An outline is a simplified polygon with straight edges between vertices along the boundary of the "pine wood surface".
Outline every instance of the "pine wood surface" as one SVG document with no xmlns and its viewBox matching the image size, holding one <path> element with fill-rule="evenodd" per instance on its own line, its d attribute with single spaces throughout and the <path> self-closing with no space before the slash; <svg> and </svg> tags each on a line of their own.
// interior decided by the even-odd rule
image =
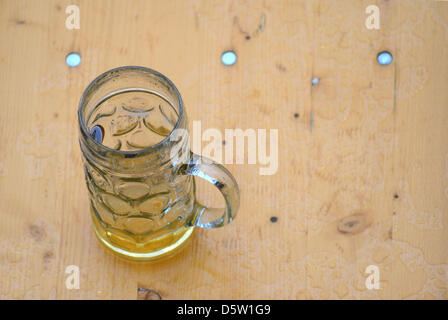
<svg viewBox="0 0 448 320">
<path fill-rule="evenodd" d="M 182 299 L 448 299 L 448 101 L 448 5 L 447 1 L 255 1 L 48 1 L 0 1 L 0 299 L 126 299 L 149 298 Z M 99 73 L 122 65 L 141 65 L 160 71 L 174 82 L 182 94 L 190 122 L 200 120 L 203 128 L 279 129 L 278 173 L 268 176 L 259 175 L 259 165 L 226 165 L 238 181 L 241 191 L 241 205 L 237 218 L 228 226 L 215 230 L 197 229 L 189 246 L 173 259 L 151 264 L 125 262 L 106 252 L 94 236 L 77 138 L 77 105 L 84 89 Z M 67 30 L 65 8 L 72 3 L 80 6 L 80 30 Z M 365 8 L 372 3 L 380 8 L 380 30 L 367 30 Z M 79 290 L 67 290 L 65 268 L 69 265 L 78 265 L 81 277 Z M 380 267 L 380 290 L 368 290 L 365 285 L 367 265 Z M 201 183 L 198 197 L 208 205 L 220 200 L 214 190 Z M 239 57 L 235 66 L 227 67 L 220 62 L 221 52 L 233 49 Z M 71 51 L 80 52 L 83 61 L 77 68 L 68 68 L 64 57 Z M 390 66 L 380 66 L 375 59 L 381 50 L 389 50 L 395 58 Z M 320 78 L 317 85 L 310 84 L 313 77 Z"/>
</svg>

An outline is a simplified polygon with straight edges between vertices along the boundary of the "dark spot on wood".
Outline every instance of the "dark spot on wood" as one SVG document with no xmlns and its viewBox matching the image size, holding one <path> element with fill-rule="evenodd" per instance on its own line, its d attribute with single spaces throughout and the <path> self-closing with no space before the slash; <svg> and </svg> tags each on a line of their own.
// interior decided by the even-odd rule
<svg viewBox="0 0 448 320">
<path fill-rule="evenodd" d="M 49 263 L 50 260 L 54 257 L 54 253 L 51 251 L 46 251 L 43 256 L 44 263 Z"/>
<path fill-rule="evenodd" d="M 24 20 L 16 20 L 16 24 L 21 25 L 27 24 L 26 23 L 26 21 Z"/>
<path fill-rule="evenodd" d="M 338 224 L 337 229 L 340 233 L 345 234 L 357 234 L 365 230 L 368 226 L 368 222 L 366 216 L 363 214 L 358 213 L 346 217 L 340 220 Z"/>
<path fill-rule="evenodd" d="M 392 226 L 389 230 L 388 235 L 390 240 L 391 239 L 393 238 L 393 230 Z"/>
<path fill-rule="evenodd" d="M 33 239 L 37 241 L 40 241 L 44 239 L 45 237 L 45 232 L 44 228 L 33 224 L 29 226 L 29 232 Z"/>
<path fill-rule="evenodd" d="M 236 16 L 234 16 L 233 20 L 233 24 L 237 26 L 239 33 L 243 34 L 244 35 L 246 40 L 250 40 L 252 37 L 253 35 L 254 37 L 256 36 L 263 31 L 263 30 L 265 26 L 266 17 L 264 14 L 261 17 L 261 19 L 260 23 L 257 28 L 254 32 L 249 32 L 245 30 L 243 30 L 239 22 L 239 18 Z"/>
<path fill-rule="evenodd" d="M 60 5 L 58 5 L 60 4 L 56 5 L 56 9 L 59 11 L 61 11 L 61 9 L 62 9 Z"/>
<path fill-rule="evenodd" d="M 398 199 L 399 197 L 399 195 L 398 194 L 394 194 L 394 199 Z"/>
<path fill-rule="evenodd" d="M 342 255 L 344 253 L 344 249 L 343 248 L 340 244 L 336 243 L 335 244 L 335 245 Z"/>
<path fill-rule="evenodd" d="M 139 285 L 137 292 L 137 299 L 140 300 L 162 300 L 162 298 L 160 294 L 156 291 L 152 289 L 144 288 L 146 287 L 140 287 Z"/>
<path fill-rule="evenodd" d="M 222 142 L 222 145 L 226 145 L 226 141 L 224 139 Z"/>
<path fill-rule="evenodd" d="M 57 112 L 53 114 L 54 118 L 58 118 L 58 113 Z"/>
<path fill-rule="evenodd" d="M 287 71 L 286 67 L 281 64 L 282 63 L 278 63 L 277 62 L 276 67 L 280 72 L 285 72 Z"/>
<path fill-rule="evenodd" d="M 278 218 L 276 216 L 272 216 L 270 219 L 271 222 L 274 223 L 278 221 Z"/>
<path fill-rule="evenodd" d="M 299 113 L 294 113 L 294 118 L 296 118 L 296 119 L 300 117 Z"/>
<path fill-rule="evenodd" d="M 347 226 L 350 228 L 352 228 L 358 224 L 360 222 L 356 221 L 350 221 L 352 222 L 347 222 L 346 225 Z"/>
<path fill-rule="evenodd" d="M 312 131 L 314 123 L 314 113 L 312 109 L 310 113 L 310 118 L 309 123 L 310 131 Z"/>
</svg>

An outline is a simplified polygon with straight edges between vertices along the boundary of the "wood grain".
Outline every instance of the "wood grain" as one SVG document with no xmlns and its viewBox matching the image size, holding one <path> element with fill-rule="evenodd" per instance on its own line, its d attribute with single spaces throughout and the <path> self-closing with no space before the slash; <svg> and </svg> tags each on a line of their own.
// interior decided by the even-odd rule
<svg viewBox="0 0 448 320">
<path fill-rule="evenodd" d="M 448 2 L 440 1 L 155 1 L 4 1 L 0 1 L 0 245 L 0 298 L 63 299 L 211 298 L 244 299 L 448 299 L 448 96 Z M 121 261 L 104 250 L 93 235 L 77 137 L 77 105 L 84 88 L 97 74 L 121 65 L 143 65 L 165 73 L 177 86 L 183 96 L 190 122 L 200 119 L 203 128 L 279 129 L 279 169 L 273 176 L 259 176 L 259 165 L 226 165 L 239 182 L 242 200 L 238 218 L 229 226 L 216 230 L 197 230 L 190 245 L 173 259 L 149 265 Z M 67 30 L 65 7 L 71 4 L 79 5 L 81 18 L 80 30 Z M 77 264 L 81 273 L 80 290 L 67 290 L 65 267 Z M 367 30 L 365 8 L 372 3 L 380 8 L 380 30 Z M 365 284 L 367 265 L 380 267 L 381 289 L 367 290 Z M 235 50 L 239 59 L 232 68 L 221 65 L 220 54 L 229 49 Z M 219 201 L 215 191 L 200 183 L 199 198 L 209 204 Z M 389 50 L 395 58 L 390 66 L 379 66 L 375 57 L 381 50 Z M 80 67 L 68 68 L 64 57 L 74 50 L 82 55 Z M 313 77 L 320 78 L 317 85 L 310 84 Z"/>
</svg>

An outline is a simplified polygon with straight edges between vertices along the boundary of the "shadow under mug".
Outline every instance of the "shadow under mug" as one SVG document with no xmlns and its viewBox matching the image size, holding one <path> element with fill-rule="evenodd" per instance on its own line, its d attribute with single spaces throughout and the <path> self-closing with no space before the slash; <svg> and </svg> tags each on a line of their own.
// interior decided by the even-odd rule
<svg viewBox="0 0 448 320">
<path fill-rule="evenodd" d="M 144 67 L 128 66 L 112 69 L 102 74 L 90 83 L 81 97 L 78 113 L 80 134 L 79 139 L 90 203 L 90 208 L 96 235 L 105 246 L 118 256 L 132 260 L 143 261 L 154 260 L 170 256 L 177 252 L 191 235 L 195 227 L 214 228 L 226 225 L 234 219 L 239 206 L 239 190 L 235 179 L 222 165 L 192 153 L 189 146 L 188 122 L 180 94 L 172 82 L 159 72 Z M 142 92 L 159 96 L 177 112 L 177 122 L 173 123 L 173 130 L 159 142 L 149 147 L 139 150 L 123 151 L 107 147 L 96 140 L 90 133 L 93 126 L 92 115 L 102 102 L 108 98 L 124 92 Z M 216 186 L 223 196 L 226 204 L 224 208 L 210 208 L 200 204 L 195 197 L 195 187 L 194 176 L 202 178 Z"/>
</svg>

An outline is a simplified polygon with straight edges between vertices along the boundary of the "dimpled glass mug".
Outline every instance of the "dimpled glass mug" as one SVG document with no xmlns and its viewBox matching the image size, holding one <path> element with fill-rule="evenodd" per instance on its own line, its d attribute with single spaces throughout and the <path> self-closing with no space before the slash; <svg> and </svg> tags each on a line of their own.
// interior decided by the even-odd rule
<svg viewBox="0 0 448 320">
<path fill-rule="evenodd" d="M 116 255 L 132 260 L 147 261 L 170 256 L 177 252 L 191 235 L 195 227 L 212 228 L 224 226 L 233 220 L 239 207 L 239 192 L 237 183 L 231 174 L 221 165 L 192 153 L 189 148 L 188 122 L 180 94 L 172 82 L 162 74 L 147 68 L 130 66 L 113 69 L 98 76 L 86 89 L 81 98 L 78 111 L 80 132 L 79 139 L 90 202 L 90 209 L 96 234 L 100 241 Z M 225 208 L 210 208 L 202 205 L 196 201 L 194 176 L 200 177 L 216 186 L 224 197 L 226 203 Z"/>
</svg>

